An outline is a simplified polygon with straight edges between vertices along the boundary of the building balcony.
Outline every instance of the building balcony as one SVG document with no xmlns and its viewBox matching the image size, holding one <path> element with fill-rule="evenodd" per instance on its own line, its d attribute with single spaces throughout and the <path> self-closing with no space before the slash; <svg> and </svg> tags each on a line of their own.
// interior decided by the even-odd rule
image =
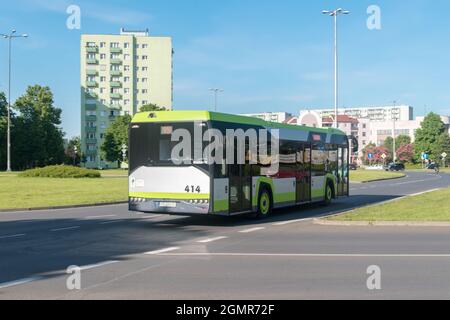
<svg viewBox="0 0 450 320">
<path fill-rule="evenodd" d="M 93 92 L 86 92 L 85 100 L 86 99 L 96 99 L 98 98 L 98 94 L 97 94 Z"/>
<path fill-rule="evenodd" d="M 98 85 L 99 84 L 95 81 L 87 81 L 86 83 L 86 87 L 93 88 L 97 87 Z"/>
<path fill-rule="evenodd" d="M 96 133 L 97 130 L 96 129 L 98 128 L 94 127 L 86 127 L 86 133 Z"/>
<path fill-rule="evenodd" d="M 122 83 L 119 81 L 111 81 L 110 84 L 111 87 L 114 88 L 120 88 L 122 87 Z"/>
<path fill-rule="evenodd" d="M 97 70 L 89 69 L 87 71 L 86 69 L 86 74 L 90 76 L 96 76 L 98 75 L 98 71 Z"/>
<path fill-rule="evenodd" d="M 110 48 L 110 52 L 113 53 L 122 53 L 122 48 L 114 47 L 115 48 Z"/>
<path fill-rule="evenodd" d="M 86 138 L 86 144 L 95 144 L 93 145 L 97 144 L 97 139 L 95 138 Z"/>
<path fill-rule="evenodd" d="M 96 65 L 98 64 L 98 60 L 94 58 L 87 58 L 86 61 L 86 63 L 92 65 Z"/>
<path fill-rule="evenodd" d="M 85 110 L 90 111 L 95 111 L 97 109 L 97 105 L 95 104 L 89 103 L 91 104 L 85 104 Z"/>
<path fill-rule="evenodd" d="M 111 93 L 110 96 L 112 99 L 120 99 L 122 98 L 122 94 L 118 93 Z"/>
<path fill-rule="evenodd" d="M 97 154 L 97 150 L 86 150 L 86 155 L 89 156 L 96 156 Z"/>
<path fill-rule="evenodd" d="M 110 73 L 111 76 L 122 76 L 122 71 L 118 70 L 111 70 Z"/>
<path fill-rule="evenodd" d="M 112 59 L 110 60 L 111 64 L 116 65 L 120 65 L 122 64 L 122 60 L 120 59 Z"/>
<path fill-rule="evenodd" d="M 93 122 L 97 121 L 97 116 L 95 115 L 89 115 L 84 118 L 86 119 L 84 120 Z"/>
<path fill-rule="evenodd" d="M 98 47 L 91 46 L 87 46 L 86 48 L 86 52 L 89 53 L 98 53 Z"/>
</svg>

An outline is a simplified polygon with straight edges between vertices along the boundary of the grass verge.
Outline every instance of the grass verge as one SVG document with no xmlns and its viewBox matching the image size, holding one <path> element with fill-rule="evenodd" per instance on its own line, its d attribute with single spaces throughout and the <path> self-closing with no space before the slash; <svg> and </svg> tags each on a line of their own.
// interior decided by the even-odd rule
<svg viewBox="0 0 450 320">
<path fill-rule="evenodd" d="M 379 170 L 375 171 L 365 170 L 359 170 L 355 171 L 351 171 L 350 174 L 350 181 L 352 182 L 361 183 L 375 181 L 383 179 L 393 179 L 405 177 L 406 175 L 405 173 L 389 172 Z"/>
<path fill-rule="evenodd" d="M 0 177 L 0 209 L 36 208 L 43 207 L 98 204 L 122 201 L 127 201 L 127 188 L 128 182 L 126 178 L 90 179 L 66 179 L 44 178 L 4 177 Z"/>
<path fill-rule="evenodd" d="M 396 222 L 400 221 L 413 222 L 446 222 L 450 221 L 450 188 L 420 195 L 407 197 L 403 198 L 399 200 L 375 206 L 357 209 L 346 214 L 332 217 L 327 220 L 340 221 L 367 221 L 371 222 L 390 221 Z"/>
</svg>

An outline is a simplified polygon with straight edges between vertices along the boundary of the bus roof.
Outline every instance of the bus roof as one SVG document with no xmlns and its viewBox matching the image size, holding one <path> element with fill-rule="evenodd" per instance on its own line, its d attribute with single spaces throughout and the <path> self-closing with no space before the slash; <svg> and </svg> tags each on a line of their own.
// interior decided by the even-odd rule
<svg viewBox="0 0 450 320">
<path fill-rule="evenodd" d="M 182 122 L 205 121 L 214 121 L 236 123 L 240 124 L 260 126 L 278 129 L 284 128 L 305 131 L 311 131 L 319 133 L 327 133 L 341 135 L 345 135 L 345 133 L 340 130 L 332 128 L 316 128 L 299 125 L 293 125 L 264 121 L 264 120 L 252 117 L 251 117 L 206 111 L 157 111 L 153 112 L 144 112 L 135 114 L 132 120 L 132 123 L 159 123 Z"/>
</svg>

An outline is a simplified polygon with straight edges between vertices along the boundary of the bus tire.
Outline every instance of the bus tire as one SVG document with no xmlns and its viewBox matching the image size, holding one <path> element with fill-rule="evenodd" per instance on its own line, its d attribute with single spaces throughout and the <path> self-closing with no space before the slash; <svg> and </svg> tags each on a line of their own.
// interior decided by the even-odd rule
<svg viewBox="0 0 450 320">
<path fill-rule="evenodd" d="M 261 219 L 265 218 L 271 215 L 273 208 L 273 198 L 271 193 L 268 188 L 264 187 L 260 190 L 258 198 L 258 210 L 256 214 L 256 218 Z"/>
<path fill-rule="evenodd" d="M 334 190 L 332 182 L 328 180 L 326 184 L 324 199 L 323 204 L 325 206 L 329 206 L 331 203 L 334 196 L 333 195 Z"/>
</svg>

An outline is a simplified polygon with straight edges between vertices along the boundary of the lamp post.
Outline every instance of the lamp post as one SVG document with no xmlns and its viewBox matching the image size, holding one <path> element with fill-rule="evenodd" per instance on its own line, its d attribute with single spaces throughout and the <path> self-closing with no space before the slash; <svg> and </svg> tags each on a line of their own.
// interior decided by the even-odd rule
<svg viewBox="0 0 450 320">
<path fill-rule="evenodd" d="M 393 103 L 393 108 L 391 112 L 392 116 L 393 124 L 393 162 L 395 163 L 397 162 L 396 147 L 396 109 L 397 101 L 394 100 Z"/>
<path fill-rule="evenodd" d="M 334 127 L 338 129 L 338 102 L 339 104 L 338 95 L 338 88 L 339 90 L 338 81 L 338 43 L 337 45 L 338 39 L 338 33 L 337 26 L 338 28 L 337 19 L 338 15 L 341 14 L 347 15 L 350 14 L 350 11 L 344 10 L 341 8 L 334 10 L 325 10 L 321 12 L 334 18 L 334 82 L 335 108 Z"/>
<path fill-rule="evenodd" d="M 8 40 L 8 46 L 9 44 L 8 51 L 8 96 L 7 119 L 7 172 L 11 172 L 11 121 L 10 116 L 11 110 L 10 112 L 11 104 L 11 54 L 12 40 L 16 38 L 28 38 L 28 34 L 16 35 L 16 30 L 14 29 L 8 34 L 0 34 L 1 37 Z"/>
<path fill-rule="evenodd" d="M 75 167 L 76 165 L 76 159 L 77 157 L 78 147 L 75 145 L 73 149 L 74 153 L 74 157 L 73 161 Z"/>
<path fill-rule="evenodd" d="M 210 91 L 214 92 L 214 108 L 215 112 L 217 112 L 218 102 L 218 93 L 220 92 L 224 92 L 224 90 L 217 88 L 211 88 Z"/>
</svg>

